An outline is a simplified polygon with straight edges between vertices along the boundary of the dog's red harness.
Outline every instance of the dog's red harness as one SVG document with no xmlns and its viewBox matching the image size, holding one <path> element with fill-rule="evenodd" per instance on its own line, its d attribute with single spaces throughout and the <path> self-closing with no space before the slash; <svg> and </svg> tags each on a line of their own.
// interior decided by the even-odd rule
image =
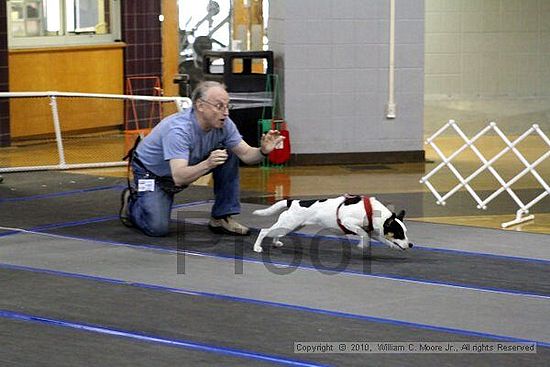
<svg viewBox="0 0 550 367">
<path fill-rule="evenodd" d="M 369 233 L 373 231 L 373 221 L 372 219 L 373 211 L 369 196 L 362 196 L 362 199 L 364 206 L 368 223 L 366 230 Z M 339 217 L 339 213 L 340 209 L 345 203 L 347 199 L 355 197 L 351 196 L 345 195 L 344 201 L 342 201 L 337 208 L 336 219 L 338 225 L 342 230 L 346 234 L 352 234 L 357 235 L 348 229 L 344 226 L 343 226 Z"/>
</svg>

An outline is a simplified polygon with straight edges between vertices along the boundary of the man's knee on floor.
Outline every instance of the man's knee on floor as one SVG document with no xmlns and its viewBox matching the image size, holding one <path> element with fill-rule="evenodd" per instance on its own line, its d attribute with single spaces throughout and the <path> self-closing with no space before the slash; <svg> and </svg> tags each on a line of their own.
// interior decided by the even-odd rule
<svg viewBox="0 0 550 367">
<path fill-rule="evenodd" d="M 169 232 L 169 223 L 164 221 L 158 220 L 153 220 L 145 227 L 141 230 L 147 235 L 153 237 L 161 237 L 166 236 Z"/>
</svg>

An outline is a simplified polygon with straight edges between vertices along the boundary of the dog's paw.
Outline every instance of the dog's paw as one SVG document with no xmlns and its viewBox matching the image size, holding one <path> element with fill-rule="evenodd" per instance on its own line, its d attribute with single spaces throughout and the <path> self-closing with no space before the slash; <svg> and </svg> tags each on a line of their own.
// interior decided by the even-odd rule
<svg viewBox="0 0 550 367">
<path fill-rule="evenodd" d="M 259 253 L 263 252 L 263 248 L 260 246 L 254 246 L 253 250 L 258 253 Z"/>
<path fill-rule="evenodd" d="M 280 241 L 274 241 L 273 243 L 273 247 L 280 248 L 280 247 L 284 246 L 284 243 Z"/>
</svg>

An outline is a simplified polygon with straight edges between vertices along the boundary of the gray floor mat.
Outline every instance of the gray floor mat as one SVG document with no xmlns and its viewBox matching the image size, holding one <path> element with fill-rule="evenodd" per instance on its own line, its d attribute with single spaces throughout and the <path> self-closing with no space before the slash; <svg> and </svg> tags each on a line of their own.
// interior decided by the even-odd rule
<svg viewBox="0 0 550 367">
<path fill-rule="evenodd" d="M 283 248 L 271 249 L 267 246 L 265 253 L 259 254 L 252 251 L 255 234 L 249 237 L 222 236 L 211 233 L 206 226 L 193 224 L 180 225 L 180 232 L 174 223 L 171 236 L 160 238 L 148 237 L 135 230 L 124 227 L 116 220 L 100 222 L 49 230 L 47 232 L 75 237 L 138 245 L 144 245 L 172 249 L 176 249 L 232 258 L 236 256 L 254 260 L 311 267 L 324 271 L 346 271 L 460 285 L 543 295 L 550 295 L 550 286 L 547 275 L 550 271 L 550 263 L 525 261 L 493 256 L 476 256 L 471 254 L 435 251 L 428 249 L 415 249 L 405 252 L 398 252 L 382 246 L 373 246 L 370 253 L 365 257 L 356 250 L 352 250 L 349 242 L 319 237 L 314 239 L 291 235 Z"/>
<path fill-rule="evenodd" d="M 175 293 L 133 286 L 7 269 L 0 269 L 0 278 L 11 280 L 3 288 L 3 296 L 0 302 L 0 309 L 19 311 L 19 305 L 25 304 L 25 313 L 42 317 L 97 326 L 110 329 L 123 330 L 138 334 L 153 335 L 168 339 L 187 340 L 202 344 L 294 359 L 332 365 L 363 366 L 367 356 L 363 354 L 293 354 L 293 343 L 297 341 L 367 341 L 380 342 L 403 341 L 462 341 L 466 342 L 495 341 L 487 338 L 461 335 L 345 317 L 308 312 L 304 310 L 276 307 L 260 304 L 248 303 L 232 299 Z M 396 364 L 404 366 L 439 365 L 445 362 L 467 366 L 482 363 L 505 366 L 519 363 L 523 365 L 538 365 L 548 358 L 549 349 L 540 347 L 537 354 L 492 355 L 398 354 L 369 355 L 368 360 L 374 365 Z M 38 328 L 41 332 L 36 334 L 36 328 L 21 328 L 21 323 L 3 323 L 11 339 L 19 336 L 23 345 L 30 342 L 49 344 L 48 333 L 54 333 L 61 337 L 58 341 L 67 340 L 66 333 Z M 105 338 L 85 334 L 83 339 L 68 345 L 83 344 L 84 353 L 106 342 Z M 124 348 L 135 348 L 133 343 L 114 340 Z M 195 356 L 201 353 L 191 353 L 191 358 L 203 358 L 208 362 L 209 356 Z M 168 350 L 169 356 L 177 357 L 177 352 Z M 222 360 L 216 360 L 215 365 L 224 364 Z M 63 349 L 63 345 L 58 344 L 56 349 Z M 9 358 L 8 354 L 3 353 L 5 359 Z M 131 357 L 124 362 L 131 363 Z M 91 339 L 92 343 L 83 343 Z"/>
</svg>

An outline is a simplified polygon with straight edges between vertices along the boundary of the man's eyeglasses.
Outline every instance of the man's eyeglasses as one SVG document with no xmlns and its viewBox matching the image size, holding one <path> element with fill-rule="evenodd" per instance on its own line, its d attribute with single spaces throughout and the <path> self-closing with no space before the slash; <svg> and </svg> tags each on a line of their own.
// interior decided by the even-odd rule
<svg viewBox="0 0 550 367">
<path fill-rule="evenodd" d="M 226 109 L 229 110 L 233 109 L 233 105 L 232 104 L 214 103 L 201 99 L 202 102 L 214 107 L 219 111 L 223 113 Z"/>
</svg>

